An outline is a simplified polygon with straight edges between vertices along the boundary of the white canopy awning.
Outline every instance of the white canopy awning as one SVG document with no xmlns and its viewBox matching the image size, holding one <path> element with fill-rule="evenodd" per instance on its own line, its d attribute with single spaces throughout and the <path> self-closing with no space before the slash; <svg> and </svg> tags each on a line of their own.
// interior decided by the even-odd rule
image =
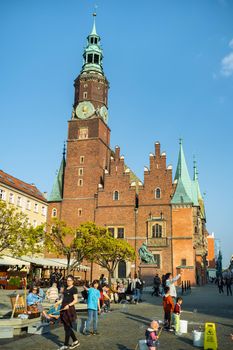
<svg viewBox="0 0 233 350">
<path fill-rule="evenodd" d="M 67 266 L 67 261 L 66 259 L 54 258 L 45 258 L 41 257 L 39 258 L 24 256 L 23 256 L 19 258 L 21 259 L 21 260 L 26 262 L 30 264 L 30 263 L 45 267 L 49 267 L 66 268 Z M 82 271 L 86 271 L 91 269 L 88 266 L 80 265 L 76 268 Z M 72 260 L 71 263 L 72 265 Z"/>
<path fill-rule="evenodd" d="M 20 260 L 22 259 L 15 258 L 8 256 L 2 255 L 4 256 L 0 256 L 0 265 L 11 266 L 18 266 L 20 267 L 25 266 L 29 267 L 30 265 L 30 263 L 26 261 Z"/>
<path fill-rule="evenodd" d="M 54 260 L 52 261 L 60 263 L 66 266 L 65 267 L 67 266 L 67 261 L 66 259 L 58 258 L 54 258 L 50 260 Z M 75 268 L 80 270 L 82 271 L 85 271 L 90 270 L 90 267 L 83 265 L 79 265 Z M 71 266 L 74 260 L 72 258 L 70 264 L 71 262 Z"/>
</svg>

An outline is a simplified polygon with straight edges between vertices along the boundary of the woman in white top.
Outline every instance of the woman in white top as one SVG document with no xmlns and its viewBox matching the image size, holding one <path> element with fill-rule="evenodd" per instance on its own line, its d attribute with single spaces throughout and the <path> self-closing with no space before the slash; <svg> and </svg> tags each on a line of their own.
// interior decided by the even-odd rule
<svg viewBox="0 0 233 350">
<path fill-rule="evenodd" d="M 57 285 L 56 283 L 53 283 L 51 287 L 47 290 L 46 294 L 46 298 L 50 301 L 48 302 L 54 303 L 56 299 L 59 299 L 59 294 L 58 290 Z"/>
<path fill-rule="evenodd" d="M 173 278 L 171 273 L 168 273 L 167 276 L 166 283 L 166 287 L 167 285 L 170 289 L 169 293 L 171 297 L 176 298 L 177 296 L 176 287 L 174 283 L 175 282 L 180 279 L 181 275 L 182 274 L 179 274 L 175 277 Z"/>
</svg>

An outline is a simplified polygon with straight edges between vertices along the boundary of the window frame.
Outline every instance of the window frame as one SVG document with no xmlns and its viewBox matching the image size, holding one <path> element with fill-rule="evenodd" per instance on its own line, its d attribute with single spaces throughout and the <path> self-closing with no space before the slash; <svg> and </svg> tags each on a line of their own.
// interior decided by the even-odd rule
<svg viewBox="0 0 233 350">
<path fill-rule="evenodd" d="M 116 189 L 113 193 L 113 200 L 115 201 L 119 201 L 120 197 L 118 189 L 117 191 Z M 117 197 L 116 195 L 117 193 Z"/>
<path fill-rule="evenodd" d="M 4 189 L 0 189 L 0 199 L 1 199 L 5 201 L 6 199 L 6 191 Z"/>
<path fill-rule="evenodd" d="M 53 208 L 51 213 L 51 217 L 53 217 L 53 218 L 57 217 L 57 208 Z M 53 214 L 56 213 L 56 215 Z"/>
<path fill-rule="evenodd" d="M 124 239 L 125 237 L 125 228 L 123 227 L 117 227 L 117 238 L 120 239 Z M 123 235 L 119 235 L 119 230 L 123 230 Z"/>
<path fill-rule="evenodd" d="M 83 179 L 78 179 L 78 187 L 83 187 L 83 183 L 84 183 Z"/>
<path fill-rule="evenodd" d="M 155 199 L 161 199 L 161 190 L 158 186 L 155 190 Z M 158 195 L 159 192 L 159 197 Z"/>
</svg>

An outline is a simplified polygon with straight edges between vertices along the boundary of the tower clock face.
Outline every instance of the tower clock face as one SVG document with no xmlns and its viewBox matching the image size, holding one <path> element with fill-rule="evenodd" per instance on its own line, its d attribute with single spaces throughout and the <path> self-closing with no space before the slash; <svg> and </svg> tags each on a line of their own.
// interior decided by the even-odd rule
<svg viewBox="0 0 233 350">
<path fill-rule="evenodd" d="M 93 105 L 90 101 L 82 101 L 84 102 L 80 102 L 76 108 L 76 116 L 81 119 L 85 119 L 90 117 L 90 116 L 94 114 L 95 110 L 94 106 Z"/>
<path fill-rule="evenodd" d="M 103 105 L 100 109 L 100 114 L 103 119 L 105 122 L 106 124 L 108 120 L 108 111 L 106 107 L 104 106 Z"/>
</svg>

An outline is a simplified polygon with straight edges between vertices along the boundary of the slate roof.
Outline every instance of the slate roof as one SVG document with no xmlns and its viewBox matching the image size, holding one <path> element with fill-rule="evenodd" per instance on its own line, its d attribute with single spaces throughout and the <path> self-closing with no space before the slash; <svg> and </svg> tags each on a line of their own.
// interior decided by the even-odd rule
<svg viewBox="0 0 233 350">
<path fill-rule="evenodd" d="M 4 172 L 5 171 L 0 170 L 0 185 L 1 183 L 20 191 L 26 194 L 36 198 L 42 201 L 46 202 L 46 200 L 44 196 L 40 191 L 35 185 L 29 184 L 23 181 L 16 178 L 9 174 Z"/>
</svg>

